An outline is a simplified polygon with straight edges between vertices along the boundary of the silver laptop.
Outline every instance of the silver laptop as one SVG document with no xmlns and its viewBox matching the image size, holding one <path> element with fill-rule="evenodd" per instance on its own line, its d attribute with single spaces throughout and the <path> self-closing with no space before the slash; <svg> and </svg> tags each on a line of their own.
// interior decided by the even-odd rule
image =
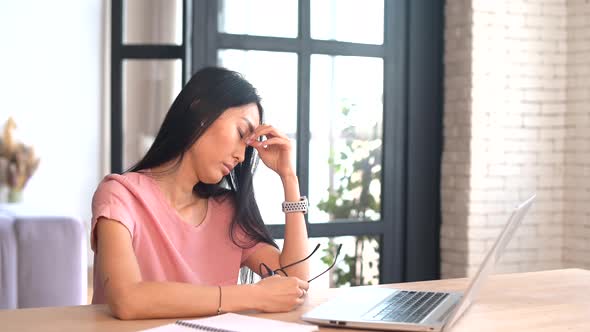
<svg viewBox="0 0 590 332">
<path fill-rule="evenodd" d="M 420 291 L 371 287 L 360 287 L 347 289 L 344 294 L 316 307 L 302 316 L 302 320 L 321 325 L 336 327 L 388 330 L 417 331 L 440 331 L 448 329 L 461 317 L 475 299 L 483 282 L 492 271 L 508 243 L 535 199 L 534 195 L 515 208 L 503 229 L 485 258 L 478 271 L 471 281 L 467 290 L 464 294 L 456 292 Z"/>
</svg>

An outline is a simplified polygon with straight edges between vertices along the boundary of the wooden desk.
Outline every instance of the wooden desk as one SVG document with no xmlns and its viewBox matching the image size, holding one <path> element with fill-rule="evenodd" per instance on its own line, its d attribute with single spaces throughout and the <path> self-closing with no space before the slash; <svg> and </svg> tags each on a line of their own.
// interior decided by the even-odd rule
<svg viewBox="0 0 590 332">
<path fill-rule="evenodd" d="M 590 331 L 590 271 L 578 269 L 559 270 L 491 276 L 482 291 L 478 300 L 455 327 L 452 332 L 472 331 Z M 0 331 L 135 331 L 168 323 L 174 319 L 133 321 L 122 321 L 112 318 L 107 308 L 102 305 L 91 305 L 72 307 L 54 307 L 0 311 Z M 297 322 L 302 314 L 317 305 L 346 289 L 329 289 L 315 290 L 311 287 L 306 303 L 295 311 L 281 314 L 255 314 L 257 316 Z M 379 287 L 393 287 L 409 289 L 454 290 L 465 290 L 468 279 L 449 279 L 434 281 L 386 285 Z M 322 328 L 321 331 L 344 332 L 357 330 Z"/>
</svg>

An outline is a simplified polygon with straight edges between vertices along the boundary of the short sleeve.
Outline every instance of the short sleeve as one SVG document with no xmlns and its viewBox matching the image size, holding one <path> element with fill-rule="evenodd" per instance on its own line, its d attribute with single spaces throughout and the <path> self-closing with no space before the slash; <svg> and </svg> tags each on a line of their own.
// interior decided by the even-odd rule
<svg viewBox="0 0 590 332">
<path fill-rule="evenodd" d="M 103 217 L 109 219 L 117 221 L 127 228 L 132 238 L 134 234 L 135 226 L 134 218 L 132 218 L 132 203 L 134 198 L 131 192 L 121 182 L 125 180 L 111 175 L 106 177 L 99 185 L 96 190 L 93 197 L 92 204 L 91 245 L 92 250 L 96 253 L 96 236 L 95 231 L 99 218 Z"/>
</svg>

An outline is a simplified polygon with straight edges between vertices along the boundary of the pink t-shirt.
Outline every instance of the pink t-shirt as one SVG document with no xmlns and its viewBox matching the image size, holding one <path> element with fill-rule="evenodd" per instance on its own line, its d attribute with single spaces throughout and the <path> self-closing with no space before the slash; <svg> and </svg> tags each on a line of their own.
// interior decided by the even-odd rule
<svg viewBox="0 0 590 332">
<path fill-rule="evenodd" d="M 229 228 L 233 214 L 233 204 L 228 197 L 209 198 L 206 216 L 200 226 L 192 226 L 182 220 L 176 211 L 166 201 L 156 182 L 148 176 L 140 173 L 130 172 L 122 175 L 114 174 L 106 176 L 97 188 L 92 201 L 92 218 L 91 247 L 96 254 L 96 235 L 95 230 L 98 218 L 103 217 L 118 221 L 127 228 L 131 236 L 133 249 L 140 269 L 143 281 L 167 281 L 182 282 L 201 285 L 229 285 L 237 283 L 239 269 L 248 256 L 260 247 L 269 244 L 259 243 L 248 249 L 243 249 L 233 243 L 229 235 Z M 105 303 L 104 291 L 97 272 L 100 268 L 95 258 L 94 291 L 92 303 Z M 242 246 L 249 246 L 243 231 L 237 226 L 236 238 L 241 240 Z"/>
</svg>

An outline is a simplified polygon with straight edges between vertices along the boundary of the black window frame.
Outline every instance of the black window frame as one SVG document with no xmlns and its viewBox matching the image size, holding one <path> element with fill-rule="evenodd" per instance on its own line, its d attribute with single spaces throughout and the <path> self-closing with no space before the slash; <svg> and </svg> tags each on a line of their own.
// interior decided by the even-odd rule
<svg viewBox="0 0 590 332">
<path fill-rule="evenodd" d="M 111 75 L 110 80 L 111 86 L 110 115 L 110 131 L 111 137 L 110 152 L 110 166 L 113 173 L 123 173 L 124 146 L 123 95 L 123 64 L 125 60 L 182 60 L 182 84 L 186 83 L 191 73 L 190 55 L 191 51 L 192 13 L 192 0 L 182 0 L 183 12 L 183 20 L 182 41 L 181 45 L 157 44 L 142 44 L 138 43 L 128 44 L 123 43 L 124 27 L 124 0 L 111 0 Z"/>
</svg>

